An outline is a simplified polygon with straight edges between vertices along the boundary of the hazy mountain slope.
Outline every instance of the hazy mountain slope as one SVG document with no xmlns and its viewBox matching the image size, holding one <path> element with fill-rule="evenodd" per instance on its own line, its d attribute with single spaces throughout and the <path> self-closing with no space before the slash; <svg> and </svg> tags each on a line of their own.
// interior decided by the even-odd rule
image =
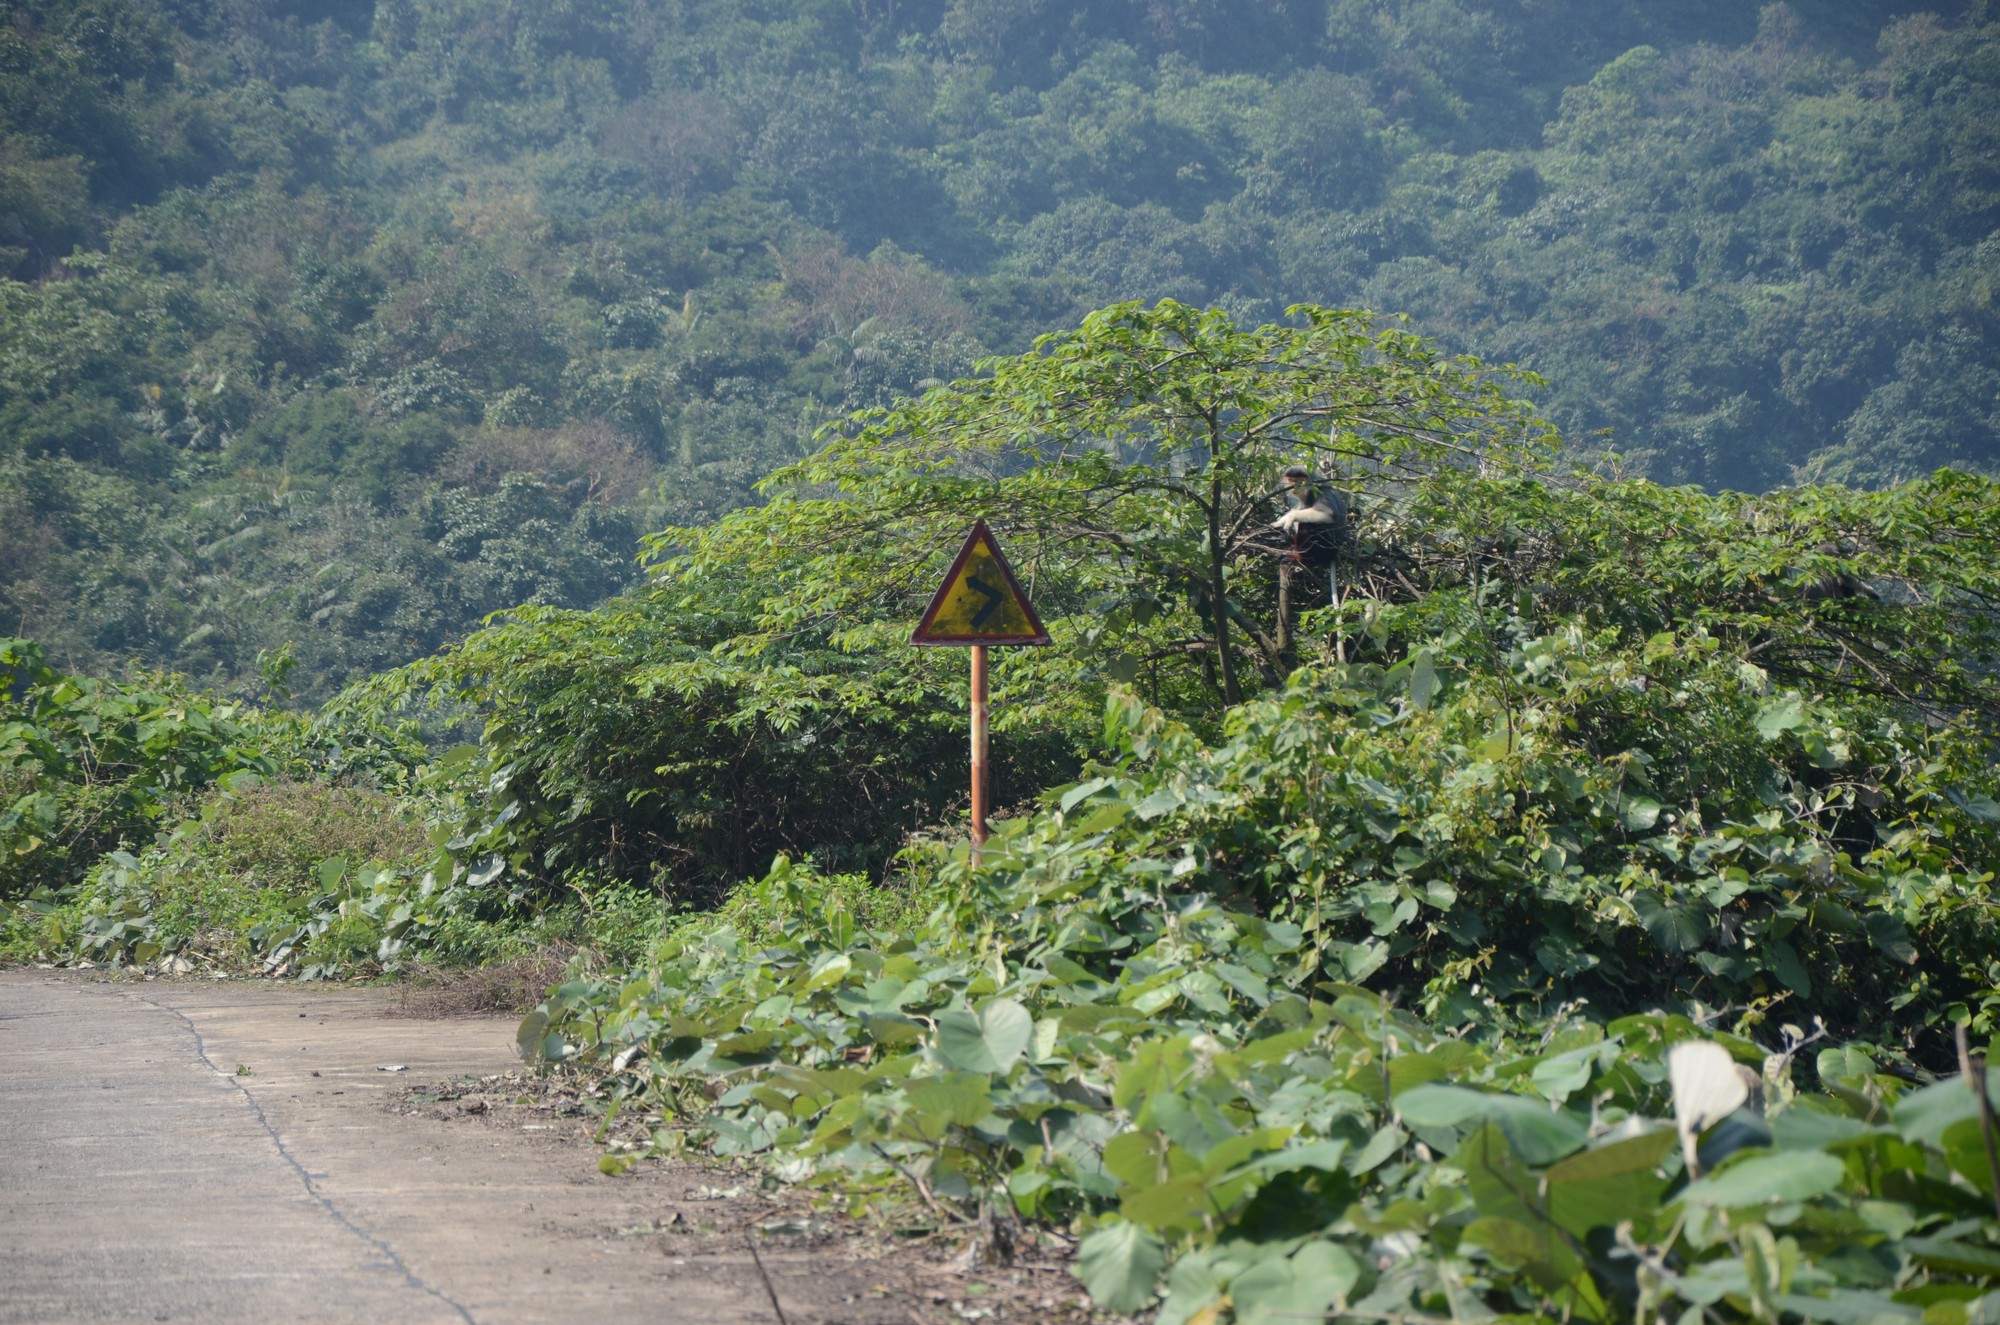
<svg viewBox="0 0 2000 1325">
<path fill-rule="evenodd" d="M 2000 30 L 1983 7 L 1933 17 L 1899 4 L 1586 3 L 1582 0 L 1298 0 L 1244 10 L 1215 0 L 1006 3 L 429 0 L 270 5 L 241 0 L 14 0 L 0 24 L 0 484 L 0 628 L 43 637 L 57 657 L 91 668 L 133 658 L 240 685 L 292 644 L 305 691 L 420 654 L 514 602 L 588 603 L 630 581 L 633 535 L 728 507 L 830 415 L 947 377 L 1109 299 L 1172 296 L 1272 319 L 1295 299 L 1409 311 L 1422 331 L 1548 377 L 1547 407 L 1582 446 L 1610 444 L 1664 480 L 1762 488 L 1806 470 L 1867 483 L 2000 458 Z"/>
</svg>

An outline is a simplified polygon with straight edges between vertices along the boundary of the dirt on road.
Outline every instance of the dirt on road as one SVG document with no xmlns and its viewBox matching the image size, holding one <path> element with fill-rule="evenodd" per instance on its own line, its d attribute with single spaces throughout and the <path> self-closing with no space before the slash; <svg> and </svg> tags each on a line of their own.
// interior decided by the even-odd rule
<svg viewBox="0 0 2000 1325">
<path fill-rule="evenodd" d="M 528 1086 L 517 1074 L 512 1018 L 409 1019 L 384 1016 L 398 1001 L 389 991 L 241 981 L 118 981 L 42 971 L 0 971 L 0 1322 L 41 1325 L 88 1321 L 517 1323 L 756 1322 L 760 1325 L 934 1325 L 1081 1319 L 1079 1288 L 1054 1254 L 1030 1250 L 1014 1268 L 953 1269 L 951 1241 L 913 1240 L 812 1208 L 805 1194 L 765 1186 L 753 1170 L 649 1161 L 616 1178 L 600 1174 L 588 1102 Z"/>
</svg>

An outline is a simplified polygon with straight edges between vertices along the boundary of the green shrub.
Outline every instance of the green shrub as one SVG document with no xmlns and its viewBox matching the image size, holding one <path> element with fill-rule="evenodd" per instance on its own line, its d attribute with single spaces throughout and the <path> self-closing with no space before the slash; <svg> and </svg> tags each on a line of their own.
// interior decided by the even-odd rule
<svg viewBox="0 0 2000 1325">
<path fill-rule="evenodd" d="M 782 856 L 764 877 L 741 884 L 715 912 L 684 914 L 668 929 L 667 939 L 685 941 L 688 937 L 730 928 L 750 950 L 782 942 L 795 933 L 847 930 L 916 935 L 950 895 L 935 884 L 936 873 L 923 873 L 916 879 L 900 875 L 880 884 L 862 874 L 823 874 L 808 862 L 796 868 Z"/>
<path fill-rule="evenodd" d="M 34 641 L 0 639 L 0 901 L 63 888 L 77 882 L 105 852 L 121 844 L 137 848 L 150 841 L 159 824 L 191 811 L 194 802 L 212 783 L 274 773 L 294 727 L 289 721 L 199 695 L 171 677 L 146 677 L 129 685 L 68 675 L 46 663 Z"/>
<path fill-rule="evenodd" d="M 1162 1303 L 1160 1320 L 1261 1321 L 1334 1314 L 1366 1320 L 1515 1312 L 1522 1320 L 1659 1318 L 1659 1312 L 1735 1322 L 1848 1312 L 1915 1319 L 1941 1302 L 1958 1312 L 2000 1287 L 1991 1187 L 1972 1097 L 1956 1079 L 1918 1090 L 1851 1045 L 1810 1058 L 1820 1091 L 1804 1090 L 1795 1067 L 1824 1031 L 1658 1011 L 1587 1021 L 1574 1006 L 1489 1027 L 1477 1040 L 1435 1029 L 1379 995 L 1316 974 L 1303 927 L 1235 911 L 1176 882 L 1170 866 L 1083 880 L 1030 851 L 962 881 L 966 899 L 914 934 L 862 930 L 838 899 L 842 886 L 782 863 L 740 898 L 765 927 L 749 942 L 732 924 L 686 928 L 645 972 L 563 984 L 521 1025 L 522 1050 L 535 1058 L 596 1063 L 614 1094 L 669 1113 L 663 1147 L 691 1135 L 723 1155 L 767 1155 L 838 1186 L 852 1210 L 913 1190 L 941 1223 L 1004 1230 L 1014 1219 L 1057 1223 L 1083 1238 L 1076 1269 L 1101 1305 L 1125 1313 Z M 1670 1084 L 1669 1058 L 1691 1040 L 1719 1046 L 1701 1091 Z M 1103 818 L 1087 792 L 1069 802 L 1085 821 Z"/>
<path fill-rule="evenodd" d="M 582 1062 L 671 1119 L 656 1142 L 770 1157 L 864 1205 L 913 1191 L 939 1223 L 991 1229 L 1042 1221 L 1081 1237 L 1078 1271 L 1103 1306 L 1183 1324 L 1306 1318 L 1710 1321 L 1985 1319 L 2000 1286 L 2000 1227 L 1971 1091 L 1935 1081 L 1958 1065 L 1953 1032 L 2000 1032 L 1993 864 L 2000 856 L 1995 485 L 1949 473 L 1884 494 L 1810 488 L 1753 500 L 1569 476 L 1539 482 L 1446 468 L 1385 498 L 1350 568 L 1359 592 L 1304 619 L 1308 651 L 1286 680 L 1221 715 L 1170 714 L 1115 690 L 1094 768 L 996 829 L 977 868 L 957 853 L 921 885 L 942 902 L 922 919 L 870 924 L 839 903 L 840 885 L 783 862 L 720 916 L 674 929 L 653 961 L 618 978 L 566 981 L 521 1026 L 522 1051 L 545 1062 Z M 1670 1087 L 1672 1048 L 1694 1039 L 1747 1067 L 1761 1094 L 1697 1120 Z"/>
<path fill-rule="evenodd" d="M 336 856 L 412 868 L 426 863 L 434 850 L 414 808 L 372 788 L 281 779 L 238 789 L 214 799 L 198 830 L 201 855 L 218 871 L 294 893 L 311 887 L 321 863 Z"/>
<path fill-rule="evenodd" d="M 4 948 L 9 956 L 146 963 L 171 954 L 237 969 L 284 966 L 296 948 L 302 956 L 329 955 L 312 965 L 328 970 L 353 963 L 362 945 L 362 929 L 373 926 L 364 946 L 372 960 L 384 936 L 379 902 L 370 900 L 366 925 L 351 923 L 356 882 L 371 899 L 386 880 L 412 881 L 424 873 L 432 852 L 422 829 L 407 809 L 382 793 L 357 787 L 238 776 L 207 794 L 200 813 L 137 854 L 119 848 L 108 853 L 78 887 L 14 908 Z M 377 867 L 350 873 L 348 859 L 378 861 Z"/>
<path fill-rule="evenodd" d="M 147 964 L 171 956 L 240 972 L 320 978 L 398 969 L 416 960 L 436 967 L 498 963 L 554 951 L 572 952 L 583 970 L 638 962 L 656 945 L 664 922 L 663 898 L 643 888 L 572 875 L 560 902 L 528 907 L 489 876 L 474 879 L 437 856 L 410 805 L 368 788 L 289 781 L 244 783 L 210 796 L 203 813 L 141 853 L 114 851 L 70 894 L 12 908 L 0 939 L 0 956 Z"/>
<path fill-rule="evenodd" d="M 1988 1035 L 2000 1029 L 2000 951 L 1992 939 L 1992 863 L 2000 857 L 1999 786 L 1983 745 L 1961 730 L 1911 728 L 1872 706 L 1775 690 L 1765 674 L 1703 632 L 1655 636 L 1634 648 L 1576 630 L 1522 639 L 1491 672 L 1464 665 L 1441 645 L 1392 670 L 1359 663 L 1298 672 L 1286 692 L 1234 711 L 1225 740 L 1209 744 L 1131 701 L 1111 708 L 1121 763 L 1066 793 L 1055 812 L 1007 826 L 995 869 L 1044 888 L 1156 877 L 1302 929 L 1301 971 L 1398 990 L 1444 1026 L 1480 1025 L 1501 1009 L 1585 1002 L 1610 1014 L 1642 1006 L 1738 1006 L 1879 1043 L 1941 1069 L 1939 1027 L 1957 1021 Z M 1082 960 L 1107 977 L 1116 957 Z"/>
</svg>

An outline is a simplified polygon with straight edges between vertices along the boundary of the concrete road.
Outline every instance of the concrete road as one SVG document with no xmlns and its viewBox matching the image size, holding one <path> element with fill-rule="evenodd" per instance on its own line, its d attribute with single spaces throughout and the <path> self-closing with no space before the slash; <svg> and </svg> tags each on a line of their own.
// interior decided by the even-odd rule
<svg viewBox="0 0 2000 1325">
<path fill-rule="evenodd" d="M 888 1267 L 825 1250 L 764 1250 L 761 1271 L 740 1241 L 619 1237 L 620 1229 L 657 1223 L 677 1192 L 667 1182 L 601 1177 L 593 1148 L 558 1144 L 513 1126 L 442 1123 L 395 1107 L 407 1084 L 514 1070 L 512 1020 L 421 1021 L 383 1018 L 387 997 L 375 991 L 230 981 L 97 983 L 39 971 L 0 972 L 0 1322 L 394 1322 L 496 1325 L 513 1322 L 871 1322 L 939 1319 L 884 1283 Z"/>
</svg>

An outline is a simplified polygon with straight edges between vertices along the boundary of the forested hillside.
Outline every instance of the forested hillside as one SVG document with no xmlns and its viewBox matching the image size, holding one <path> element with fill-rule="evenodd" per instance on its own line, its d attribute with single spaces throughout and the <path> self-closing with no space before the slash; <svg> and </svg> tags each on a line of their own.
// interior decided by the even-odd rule
<svg viewBox="0 0 2000 1325">
<path fill-rule="evenodd" d="M 1167 301 L 1114 304 L 916 402 L 852 414 L 736 512 L 651 536 L 649 581 L 592 609 L 525 608 L 422 661 L 362 681 L 313 715 L 212 701 L 170 682 L 114 683 L 65 673 L 24 640 L 0 644 L 0 960 L 327 981 L 460 968 L 460 988 L 530 986 L 519 1050 L 598 1115 L 604 1175 L 696 1150 L 760 1166 L 733 1198 L 796 1184 L 828 1218 L 862 1214 L 963 1264 L 1069 1262 L 1097 1306 L 1164 1325 L 1575 1323 L 1982 1325 L 2000 1314 L 2000 1136 L 1984 1089 L 2000 1023 L 1993 864 L 2000 850 L 2000 481 L 1948 469 L 1880 491 L 1830 484 L 1716 495 L 1574 466 L 1514 372 L 1447 355 L 1385 318 L 1307 306 L 1275 325 Z M 999 816 L 976 856 L 964 844 L 965 658 L 905 642 L 972 511 L 994 513 L 1053 646 L 993 650 Z M 1332 573 L 1288 574 L 1270 476 L 1300 461 L 1363 495 Z M 427 751 L 402 722 L 431 702 L 479 720 L 479 742 Z"/>
<path fill-rule="evenodd" d="M 2000 1030 L 2000 16 L 1983 0 L 1932 12 L 1879 0 L 1270 0 L 0 0 L 0 961 L 307 980 L 430 979 L 522 1009 L 520 1053 L 600 1113 L 605 1175 L 693 1148 L 742 1162 L 976 1267 L 1024 1252 L 1070 1263 L 1098 1308 L 1172 1325 L 1571 1323 L 1989 1325 L 2000 1320 L 2000 1137 L 1988 1068 Z M 909 636 L 972 517 L 992 519 L 1052 646 L 994 650 L 991 837 L 965 843 L 966 658 Z"/>
<path fill-rule="evenodd" d="M 0 626 L 79 670 L 166 665 L 216 687 L 323 695 L 345 680 L 429 653 L 492 612 L 524 603 L 583 606 L 634 584 L 637 536 L 669 524 L 693 527 L 749 500 L 754 479 L 806 453 L 824 421 L 956 375 L 1112 299 L 1173 297 L 1265 322 L 1296 301 L 1409 313 L 1417 331 L 1544 375 L 1543 409 L 1578 449 L 1610 447 L 1660 481 L 1760 490 L 1806 475 L 1870 484 L 2000 463 L 2000 27 L 1986 5 L 1822 1 L 1755 10 L 1734 0 L 1299 0 L 1245 7 L 1204 0 L 869 0 L 765 5 L 729 0 L 170 0 L 6 0 L 0 15 Z"/>
</svg>

